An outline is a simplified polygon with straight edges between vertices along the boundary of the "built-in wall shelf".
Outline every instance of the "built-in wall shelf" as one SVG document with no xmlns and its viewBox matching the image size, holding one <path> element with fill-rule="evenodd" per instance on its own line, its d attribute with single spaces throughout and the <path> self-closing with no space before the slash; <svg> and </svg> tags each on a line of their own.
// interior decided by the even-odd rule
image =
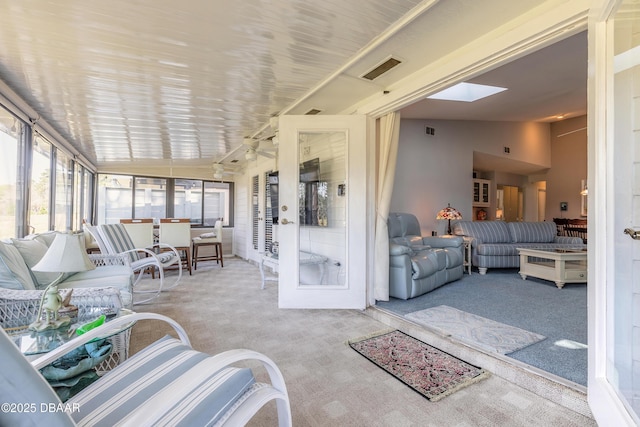
<svg viewBox="0 0 640 427">
<path fill-rule="evenodd" d="M 489 207 L 491 200 L 490 191 L 490 187 L 491 181 L 489 180 L 474 178 L 473 181 L 473 207 Z"/>
</svg>

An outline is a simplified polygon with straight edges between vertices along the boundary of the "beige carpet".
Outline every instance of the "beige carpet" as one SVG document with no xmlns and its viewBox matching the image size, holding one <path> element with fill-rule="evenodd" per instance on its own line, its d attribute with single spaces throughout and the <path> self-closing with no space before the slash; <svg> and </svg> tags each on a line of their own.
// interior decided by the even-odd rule
<svg viewBox="0 0 640 427">
<path fill-rule="evenodd" d="M 260 275 L 257 267 L 242 260 L 227 258 L 222 269 L 213 262 L 203 262 L 193 276 L 185 275 L 180 286 L 163 294 L 154 304 L 135 307 L 136 311 L 151 311 L 171 316 L 186 328 L 195 349 L 213 353 L 235 348 L 248 348 L 264 353 L 273 359 L 283 372 L 289 392 L 295 426 L 557 426 L 596 426 L 593 420 L 525 390 L 495 375 L 437 402 L 430 402 L 349 348 L 347 342 L 350 338 L 368 335 L 388 327 L 358 311 L 348 310 L 281 310 L 277 308 L 277 284 L 268 282 L 266 290 L 260 290 Z M 167 333 L 170 329 L 151 320 L 134 326 L 131 347 L 134 351 Z M 269 404 L 249 424 L 255 426 L 275 425 L 275 405 Z"/>
</svg>

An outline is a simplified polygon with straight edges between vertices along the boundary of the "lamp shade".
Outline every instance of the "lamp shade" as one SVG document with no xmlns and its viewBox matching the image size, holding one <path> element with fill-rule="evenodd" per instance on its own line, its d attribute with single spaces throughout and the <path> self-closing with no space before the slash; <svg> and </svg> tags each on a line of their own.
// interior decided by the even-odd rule
<svg viewBox="0 0 640 427">
<path fill-rule="evenodd" d="M 32 269 L 35 271 L 65 273 L 77 272 L 91 270 L 96 268 L 92 261 L 89 259 L 84 246 L 80 239 L 84 237 L 80 234 L 65 234 L 61 233 L 56 235 L 55 239 L 45 254 L 40 260 Z"/>
<path fill-rule="evenodd" d="M 448 203 L 448 206 L 438 212 L 436 219 L 443 219 L 448 220 L 447 234 L 451 235 L 452 233 L 451 224 L 451 220 L 458 220 L 462 219 L 461 213 L 456 209 L 452 207 Z"/>
<path fill-rule="evenodd" d="M 456 209 L 452 207 L 451 207 L 449 203 L 448 206 L 438 212 L 436 219 L 458 220 L 463 218 L 460 212 Z"/>
</svg>

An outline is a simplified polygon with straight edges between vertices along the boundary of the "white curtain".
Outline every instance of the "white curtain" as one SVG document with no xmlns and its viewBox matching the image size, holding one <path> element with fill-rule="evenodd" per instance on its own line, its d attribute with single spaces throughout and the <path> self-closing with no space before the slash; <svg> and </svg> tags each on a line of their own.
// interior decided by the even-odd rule
<svg viewBox="0 0 640 427">
<path fill-rule="evenodd" d="M 387 222 L 391 197 L 393 188 L 397 157 L 400 121 L 400 112 L 392 112 L 380 118 L 379 159 L 377 182 L 376 207 L 375 245 L 374 298 L 380 301 L 389 301 L 389 244 Z"/>
</svg>

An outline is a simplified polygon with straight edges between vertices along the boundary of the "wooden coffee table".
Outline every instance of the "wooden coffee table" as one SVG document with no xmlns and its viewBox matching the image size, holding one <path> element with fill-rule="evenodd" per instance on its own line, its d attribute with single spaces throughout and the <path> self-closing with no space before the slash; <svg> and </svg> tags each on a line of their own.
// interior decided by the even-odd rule
<svg viewBox="0 0 640 427">
<path fill-rule="evenodd" d="M 518 248 L 520 256 L 520 269 L 519 273 L 524 281 L 529 276 L 547 280 L 554 281 L 557 287 L 561 288 L 567 283 L 587 283 L 587 253 L 586 249 L 548 249 Z"/>
</svg>

